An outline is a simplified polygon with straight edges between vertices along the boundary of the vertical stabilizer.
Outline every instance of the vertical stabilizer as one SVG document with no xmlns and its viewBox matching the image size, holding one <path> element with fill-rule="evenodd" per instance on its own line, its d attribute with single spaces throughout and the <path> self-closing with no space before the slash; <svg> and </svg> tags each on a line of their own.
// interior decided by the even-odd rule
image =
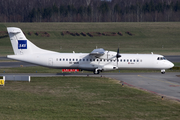
<svg viewBox="0 0 180 120">
<path fill-rule="evenodd" d="M 20 55 L 31 54 L 35 53 L 42 52 L 45 50 L 39 48 L 27 39 L 25 35 L 24 34 L 21 29 L 14 27 L 8 27 L 7 29 L 10 39 L 13 49 L 15 55 Z"/>
</svg>

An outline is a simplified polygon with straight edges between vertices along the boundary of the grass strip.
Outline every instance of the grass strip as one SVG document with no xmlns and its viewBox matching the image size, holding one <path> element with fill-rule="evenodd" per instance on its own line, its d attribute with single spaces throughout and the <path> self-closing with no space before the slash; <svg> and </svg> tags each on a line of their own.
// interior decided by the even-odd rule
<svg viewBox="0 0 180 120">
<path fill-rule="evenodd" d="M 26 119 L 43 119 L 47 120 L 56 119 L 105 119 L 113 120 L 120 119 L 126 120 L 133 119 L 144 119 L 148 120 L 157 119 L 171 119 L 175 120 L 179 119 L 180 115 L 180 104 L 176 102 L 170 101 L 166 99 L 162 100 L 160 96 L 156 96 L 150 93 L 125 86 L 124 88 L 120 85 L 118 81 L 111 79 L 106 78 L 86 77 L 49 77 L 45 78 L 33 77 L 30 83 L 26 82 L 6 82 L 6 86 L 0 88 L 1 97 L 0 102 L 0 115 L 2 120 L 9 119 L 17 120 Z"/>
</svg>

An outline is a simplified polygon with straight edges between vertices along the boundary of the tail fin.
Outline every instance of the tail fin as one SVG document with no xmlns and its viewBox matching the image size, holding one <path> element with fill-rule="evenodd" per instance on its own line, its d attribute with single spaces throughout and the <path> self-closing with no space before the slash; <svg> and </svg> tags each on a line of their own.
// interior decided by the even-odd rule
<svg viewBox="0 0 180 120">
<path fill-rule="evenodd" d="M 24 34 L 21 29 L 14 27 L 8 27 L 7 29 L 10 39 L 13 49 L 15 55 L 18 55 L 31 54 L 35 53 L 44 52 L 44 50 L 38 47 L 28 40 Z"/>
</svg>

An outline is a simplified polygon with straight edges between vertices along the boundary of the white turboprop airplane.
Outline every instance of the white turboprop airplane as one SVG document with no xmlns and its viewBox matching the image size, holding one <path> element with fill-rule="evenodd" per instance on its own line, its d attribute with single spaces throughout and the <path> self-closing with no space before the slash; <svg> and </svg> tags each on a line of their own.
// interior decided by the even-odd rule
<svg viewBox="0 0 180 120">
<path fill-rule="evenodd" d="M 172 68 L 174 65 L 173 63 L 167 60 L 164 56 L 156 54 L 119 54 L 119 50 L 118 48 L 117 52 L 109 51 L 105 51 L 103 48 L 95 49 L 90 53 L 61 53 L 42 49 L 38 47 L 28 40 L 23 33 L 21 29 L 14 27 L 8 27 L 7 29 L 13 49 L 15 55 L 8 55 L 7 58 L 18 60 L 35 64 L 42 66 L 54 68 L 65 69 L 78 69 L 82 70 L 93 71 L 95 75 L 100 73 L 99 72 L 112 70 L 121 69 L 157 69 L 161 70 L 161 73 L 164 74 L 166 69 Z"/>
</svg>

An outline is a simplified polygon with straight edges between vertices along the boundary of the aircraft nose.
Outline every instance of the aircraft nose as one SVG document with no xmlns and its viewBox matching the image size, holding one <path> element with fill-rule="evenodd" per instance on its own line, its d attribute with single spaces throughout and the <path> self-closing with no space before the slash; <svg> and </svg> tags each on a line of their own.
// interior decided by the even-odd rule
<svg viewBox="0 0 180 120">
<path fill-rule="evenodd" d="M 169 62 L 169 64 L 170 68 L 174 67 L 174 64 L 171 62 Z"/>
</svg>

